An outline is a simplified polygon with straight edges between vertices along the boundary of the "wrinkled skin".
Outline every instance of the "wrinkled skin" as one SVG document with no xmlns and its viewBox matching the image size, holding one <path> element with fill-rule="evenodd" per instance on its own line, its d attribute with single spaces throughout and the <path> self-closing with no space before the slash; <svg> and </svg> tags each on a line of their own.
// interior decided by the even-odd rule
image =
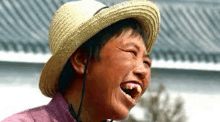
<svg viewBox="0 0 220 122">
<path fill-rule="evenodd" d="M 108 41 L 105 45 L 101 50 L 100 55 L 100 60 L 91 60 L 88 67 L 88 71 L 86 83 L 86 88 L 82 114 L 82 119 L 86 117 L 88 118 L 107 119 L 105 118 L 120 119 L 124 119 L 128 114 L 130 110 L 136 103 L 131 102 L 122 91 L 120 85 L 126 82 L 130 82 L 130 81 L 139 83 L 142 89 L 141 96 L 149 85 L 150 75 L 150 70 L 151 60 L 146 56 L 147 52 L 142 37 L 139 35 L 131 35 L 132 31 L 130 31 L 123 33 L 118 37 L 114 39 Z M 75 83 L 71 89 L 77 89 L 81 90 L 81 85 L 79 85 L 79 82 Z M 78 104 L 80 101 L 71 101 Z M 75 98 L 81 97 L 72 95 Z M 90 121 L 97 121 L 99 120 L 94 120 L 90 119 Z M 73 93 L 73 91 L 69 93 Z M 78 108 L 78 106 L 75 107 Z"/>
</svg>

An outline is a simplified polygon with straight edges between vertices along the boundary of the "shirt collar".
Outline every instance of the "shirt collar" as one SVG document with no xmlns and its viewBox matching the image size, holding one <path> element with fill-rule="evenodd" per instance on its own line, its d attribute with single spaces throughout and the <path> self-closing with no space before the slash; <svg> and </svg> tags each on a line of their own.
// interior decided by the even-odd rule
<svg viewBox="0 0 220 122">
<path fill-rule="evenodd" d="M 53 96 L 52 100 L 50 102 L 46 107 L 47 110 L 51 116 L 60 122 L 68 122 L 66 121 L 76 122 L 76 121 L 73 117 L 69 112 L 68 104 L 60 93 L 57 93 L 57 94 Z"/>
</svg>

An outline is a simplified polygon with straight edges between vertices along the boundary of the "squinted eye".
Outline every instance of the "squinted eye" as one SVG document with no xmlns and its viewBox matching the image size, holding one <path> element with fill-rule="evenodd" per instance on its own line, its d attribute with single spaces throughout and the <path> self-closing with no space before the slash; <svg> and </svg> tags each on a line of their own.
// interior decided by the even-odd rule
<svg viewBox="0 0 220 122">
<path fill-rule="evenodd" d="M 148 65 L 148 62 L 147 61 L 143 61 L 144 66 L 145 65 Z"/>
<path fill-rule="evenodd" d="M 137 55 L 137 52 L 135 51 L 128 51 L 131 53 L 135 56 Z"/>
<path fill-rule="evenodd" d="M 143 61 L 144 66 L 149 67 L 151 67 L 151 63 L 147 61 Z"/>
</svg>

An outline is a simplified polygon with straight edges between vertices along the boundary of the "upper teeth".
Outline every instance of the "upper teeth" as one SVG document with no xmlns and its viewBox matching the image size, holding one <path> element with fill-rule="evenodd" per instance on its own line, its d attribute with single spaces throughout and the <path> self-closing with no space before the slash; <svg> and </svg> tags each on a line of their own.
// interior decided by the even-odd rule
<svg viewBox="0 0 220 122">
<path fill-rule="evenodd" d="M 135 87 L 132 85 L 127 85 L 126 84 L 125 89 L 133 89 Z"/>
<path fill-rule="evenodd" d="M 140 93 L 142 92 L 142 90 L 139 84 L 130 83 L 126 83 L 128 84 L 124 84 L 126 85 L 122 87 L 125 89 L 130 90 L 136 88 L 137 92 Z"/>
</svg>

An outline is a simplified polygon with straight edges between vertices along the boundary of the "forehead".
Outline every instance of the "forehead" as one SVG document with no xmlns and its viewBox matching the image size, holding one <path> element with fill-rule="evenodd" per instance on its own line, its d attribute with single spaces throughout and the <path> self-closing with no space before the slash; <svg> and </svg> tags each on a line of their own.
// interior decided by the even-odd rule
<svg viewBox="0 0 220 122">
<path fill-rule="evenodd" d="M 142 49 L 146 51 L 145 42 L 141 36 L 141 35 L 135 33 L 131 30 L 129 30 L 124 32 L 123 32 L 116 38 L 109 41 L 114 41 L 114 43 L 118 44 L 120 46 L 129 46 L 133 45 L 134 46 L 138 46 L 138 48 L 144 48 Z"/>
</svg>

